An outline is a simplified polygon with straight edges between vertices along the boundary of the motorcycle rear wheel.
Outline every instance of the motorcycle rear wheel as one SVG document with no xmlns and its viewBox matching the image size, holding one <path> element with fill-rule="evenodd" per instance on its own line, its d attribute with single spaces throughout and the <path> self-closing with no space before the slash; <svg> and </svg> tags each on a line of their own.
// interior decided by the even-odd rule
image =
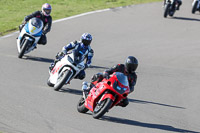
<svg viewBox="0 0 200 133">
<path fill-rule="evenodd" d="M 108 98 L 102 101 L 101 102 L 100 104 L 96 105 L 96 107 L 94 109 L 93 114 L 92 112 L 93 118 L 98 119 L 104 115 L 109 109 L 111 106 L 113 102 L 111 99 Z"/>
<path fill-rule="evenodd" d="M 175 12 L 176 11 L 170 11 L 169 14 L 169 16 L 173 17 L 173 16 Z"/>
<path fill-rule="evenodd" d="M 24 54 L 28 46 L 28 44 L 31 42 L 29 40 L 25 40 L 24 44 L 22 44 L 21 50 L 18 55 L 18 58 L 22 58 L 22 57 Z"/>
<path fill-rule="evenodd" d="M 77 108 L 78 112 L 82 113 L 86 113 L 89 109 L 86 108 L 84 104 L 85 102 L 85 100 L 82 96 L 77 105 Z"/>
<path fill-rule="evenodd" d="M 54 89 L 55 91 L 59 91 L 66 82 L 66 81 L 70 79 L 67 79 L 71 76 L 72 72 L 68 70 L 65 71 L 64 70 L 58 80 L 58 82 L 54 85 Z"/>
</svg>

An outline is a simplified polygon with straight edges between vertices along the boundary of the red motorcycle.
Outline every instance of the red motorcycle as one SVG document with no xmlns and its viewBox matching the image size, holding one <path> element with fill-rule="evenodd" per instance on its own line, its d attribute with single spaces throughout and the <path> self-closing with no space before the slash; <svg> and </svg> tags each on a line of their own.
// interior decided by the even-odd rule
<svg viewBox="0 0 200 133">
<path fill-rule="evenodd" d="M 112 74 L 109 79 L 104 78 L 101 82 L 97 83 L 90 91 L 87 96 L 83 91 L 83 95 L 79 101 L 77 107 L 78 112 L 82 113 L 86 113 L 89 109 L 92 113 L 94 119 L 95 118 L 97 119 L 101 117 L 110 109 L 114 106 L 118 104 L 121 100 L 126 98 L 128 95 L 130 91 L 129 84 L 127 77 L 127 76 L 122 73 L 118 72 L 116 72 Z"/>
</svg>

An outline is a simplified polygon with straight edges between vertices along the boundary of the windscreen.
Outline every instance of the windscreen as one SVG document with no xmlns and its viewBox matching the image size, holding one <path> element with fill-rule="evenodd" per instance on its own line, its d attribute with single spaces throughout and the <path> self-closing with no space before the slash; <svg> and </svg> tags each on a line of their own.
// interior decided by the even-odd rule
<svg viewBox="0 0 200 133">
<path fill-rule="evenodd" d="M 129 86 L 129 82 L 128 81 L 127 76 L 122 73 L 118 72 L 115 73 L 119 82 L 125 86 Z"/>
<path fill-rule="evenodd" d="M 42 21 L 40 19 L 36 18 L 32 18 L 31 23 L 32 25 L 39 29 L 42 25 Z"/>
<path fill-rule="evenodd" d="M 84 54 L 80 51 L 76 50 L 73 51 L 74 53 L 75 58 L 74 56 L 75 61 L 77 64 L 83 61 L 84 59 Z"/>
</svg>

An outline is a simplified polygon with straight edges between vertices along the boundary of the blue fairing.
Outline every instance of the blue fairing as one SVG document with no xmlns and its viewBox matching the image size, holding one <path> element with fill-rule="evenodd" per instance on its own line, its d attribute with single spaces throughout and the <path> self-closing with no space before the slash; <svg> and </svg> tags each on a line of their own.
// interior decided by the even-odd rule
<svg viewBox="0 0 200 133">
<path fill-rule="evenodd" d="M 28 22 L 24 27 L 26 32 L 29 33 L 30 33 L 29 30 Z"/>
<path fill-rule="evenodd" d="M 30 34 L 29 30 L 29 26 L 28 25 L 30 24 L 27 23 L 24 27 L 26 32 Z M 42 30 L 38 33 L 33 35 L 33 36 L 38 37 L 42 35 Z"/>
<path fill-rule="evenodd" d="M 38 37 L 42 35 L 42 30 L 38 33 L 33 35 L 33 36 Z"/>
</svg>

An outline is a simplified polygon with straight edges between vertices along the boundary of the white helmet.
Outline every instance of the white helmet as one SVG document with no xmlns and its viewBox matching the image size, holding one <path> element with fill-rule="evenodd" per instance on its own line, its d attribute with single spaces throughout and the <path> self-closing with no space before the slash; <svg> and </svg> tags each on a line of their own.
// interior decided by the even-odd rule
<svg viewBox="0 0 200 133">
<path fill-rule="evenodd" d="M 49 16 L 51 12 L 52 9 L 50 4 L 46 3 L 42 5 L 42 12 L 45 16 Z"/>
</svg>

